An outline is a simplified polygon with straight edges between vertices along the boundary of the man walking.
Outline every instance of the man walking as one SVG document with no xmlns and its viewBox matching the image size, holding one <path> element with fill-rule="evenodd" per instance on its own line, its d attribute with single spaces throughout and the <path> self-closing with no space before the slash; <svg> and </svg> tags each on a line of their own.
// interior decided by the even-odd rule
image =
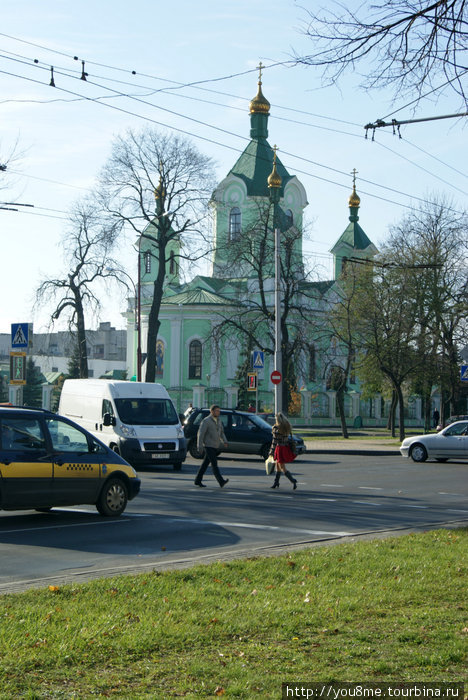
<svg viewBox="0 0 468 700">
<path fill-rule="evenodd" d="M 223 479 L 219 470 L 217 462 L 217 456 L 222 443 L 226 448 L 227 442 L 220 417 L 220 407 L 213 404 L 210 408 L 210 415 L 205 418 L 201 423 L 198 433 L 197 445 L 199 452 L 205 451 L 205 457 L 199 469 L 194 482 L 196 486 L 205 487 L 202 481 L 203 475 L 211 462 L 213 473 L 221 488 L 228 483 L 229 479 Z"/>
</svg>

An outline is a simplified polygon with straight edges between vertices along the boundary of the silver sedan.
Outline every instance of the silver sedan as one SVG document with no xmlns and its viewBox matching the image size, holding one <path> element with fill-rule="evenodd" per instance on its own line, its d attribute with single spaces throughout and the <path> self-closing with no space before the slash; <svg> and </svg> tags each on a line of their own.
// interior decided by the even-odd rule
<svg viewBox="0 0 468 700">
<path fill-rule="evenodd" d="M 462 420 L 454 423 L 437 433 L 411 437 L 403 440 L 400 450 L 402 456 L 407 458 L 411 457 L 415 462 L 423 462 L 429 459 L 434 459 L 440 462 L 444 462 L 450 459 L 468 459 L 468 420 Z"/>
</svg>

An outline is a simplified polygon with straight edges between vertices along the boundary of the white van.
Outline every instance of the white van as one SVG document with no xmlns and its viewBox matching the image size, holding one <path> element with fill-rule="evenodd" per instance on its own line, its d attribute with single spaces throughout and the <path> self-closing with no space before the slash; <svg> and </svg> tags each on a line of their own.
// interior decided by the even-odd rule
<svg viewBox="0 0 468 700">
<path fill-rule="evenodd" d="M 153 463 L 164 464 L 173 464 L 174 470 L 180 470 L 187 451 L 183 429 L 173 403 L 166 389 L 162 384 L 125 381 L 111 381 L 103 379 L 69 379 L 64 382 L 61 394 L 58 413 L 69 418 L 85 428 L 120 455 L 132 465 Z"/>
</svg>

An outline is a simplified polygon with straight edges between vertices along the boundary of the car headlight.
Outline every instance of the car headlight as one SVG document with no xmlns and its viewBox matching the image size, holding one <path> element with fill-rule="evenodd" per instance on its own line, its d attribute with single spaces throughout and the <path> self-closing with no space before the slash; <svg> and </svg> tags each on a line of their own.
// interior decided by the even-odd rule
<svg viewBox="0 0 468 700">
<path fill-rule="evenodd" d="M 182 427 L 177 427 L 177 437 L 179 438 L 183 438 L 184 436 L 184 431 Z"/>
<path fill-rule="evenodd" d="M 123 424 L 121 424 L 121 431 L 124 436 L 129 436 L 133 437 L 136 436 L 136 432 L 134 428 Z"/>
</svg>

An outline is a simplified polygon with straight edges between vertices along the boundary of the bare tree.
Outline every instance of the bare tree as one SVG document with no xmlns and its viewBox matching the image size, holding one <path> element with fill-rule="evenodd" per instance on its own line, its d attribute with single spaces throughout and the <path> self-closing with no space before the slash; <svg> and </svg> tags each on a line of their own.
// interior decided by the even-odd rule
<svg viewBox="0 0 468 700">
<path fill-rule="evenodd" d="M 441 414 L 443 420 L 445 403 L 449 403 L 451 412 L 456 414 L 460 391 L 459 371 L 460 361 L 460 351 L 466 342 L 468 309 L 468 218 L 465 213 L 456 211 L 447 198 L 434 196 L 417 210 L 404 217 L 400 223 L 392 227 L 389 244 L 395 262 L 417 271 L 413 276 L 412 294 L 417 307 L 414 323 L 418 353 L 422 361 L 421 368 L 417 378 L 419 389 L 426 397 L 426 423 L 429 423 L 430 397 L 433 385 L 439 384 L 443 397 Z"/>
<path fill-rule="evenodd" d="M 97 312 L 101 305 L 96 286 L 99 281 L 112 279 L 120 281 L 119 266 L 110 254 L 118 233 L 117 226 L 108 224 L 97 212 L 95 205 L 89 202 L 76 205 L 69 219 L 69 227 L 63 238 L 63 246 L 68 269 L 62 277 L 43 280 L 36 292 L 36 306 L 53 303 L 55 307 L 51 313 L 52 324 L 63 316 L 67 317 L 69 329 L 76 335 L 79 360 L 80 378 L 88 378 L 88 372 L 85 317 L 87 312 Z"/>
<path fill-rule="evenodd" d="M 466 88 L 464 84 L 468 67 L 468 21 L 465 14 L 465 0 L 380 0 L 376 3 L 367 0 L 355 11 L 340 2 L 317 13 L 309 11 L 305 33 L 313 40 L 314 52 L 298 58 L 298 62 L 325 68 L 325 74 L 331 83 L 336 82 L 347 69 L 355 70 L 356 66 L 364 64 L 365 75 L 363 86 L 369 88 L 393 87 L 395 96 L 405 93 L 414 94 L 419 98 L 435 85 L 436 80 L 448 81 L 466 104 Z"/>
<path fill-rule="evenodd" d="M 245 348 L 262 348 L 267 355 L 273 356 L 275 351 L 274 259 L 273 208 L 268 201 L 256 203 L 256 212 L 251 214 L 251 223 L 238 238 L 230 241 L 227 251 L 226 276 L 232 277 L 232 269 L 237 270 L 240 277 L 246 278 L 236 285 L 238 290 L 235 298 L 231 298 L 225 313 L 219 313 L 213 328 L 213 334 L 217 347 L 222 341 L 236 336 Z M 310 308 L 320 303 L 320 295 L 316 286 L 312 283 L 310 274 L 304 271 L 301 245 L 302 233 L 294 226 L 287 227 L 286 218 L 283 212 L 281 224 L 281 317 L 282 383 L 282 403 L 285 409 L 289 406 L 291 394 L 296 389 L 298 376 L 304 363 L 304 354 L 308 349 L 315 320 Z"/>
<path fill-rule="evenodd" d="M 170 241 L 182 242 L 189 240 L 187 234 L 201 234 L 208 211 L 207 205 L 215 183 L 212 161 L 201 153 L 187 140 L 178 136 L 163 134 L 153 129 L 147 129 L 139 132 L 129 130 L 126 134 L 115 139 L 111 155 L 102 172 L 100 190 L 104 207 L 119 226 L 128 228 L 150 244 L 157 266 L 148 321 L 147 354 L 145 380 L 154 383 L 156 376 L 156 343 L 160 325 L 159 316 L 165 281 Z M 200 248 L 196 249 L 187 245 L 175 257 L 178 265 L 181 258 L 195 260 L 206 252 Z"/>
</svg>

